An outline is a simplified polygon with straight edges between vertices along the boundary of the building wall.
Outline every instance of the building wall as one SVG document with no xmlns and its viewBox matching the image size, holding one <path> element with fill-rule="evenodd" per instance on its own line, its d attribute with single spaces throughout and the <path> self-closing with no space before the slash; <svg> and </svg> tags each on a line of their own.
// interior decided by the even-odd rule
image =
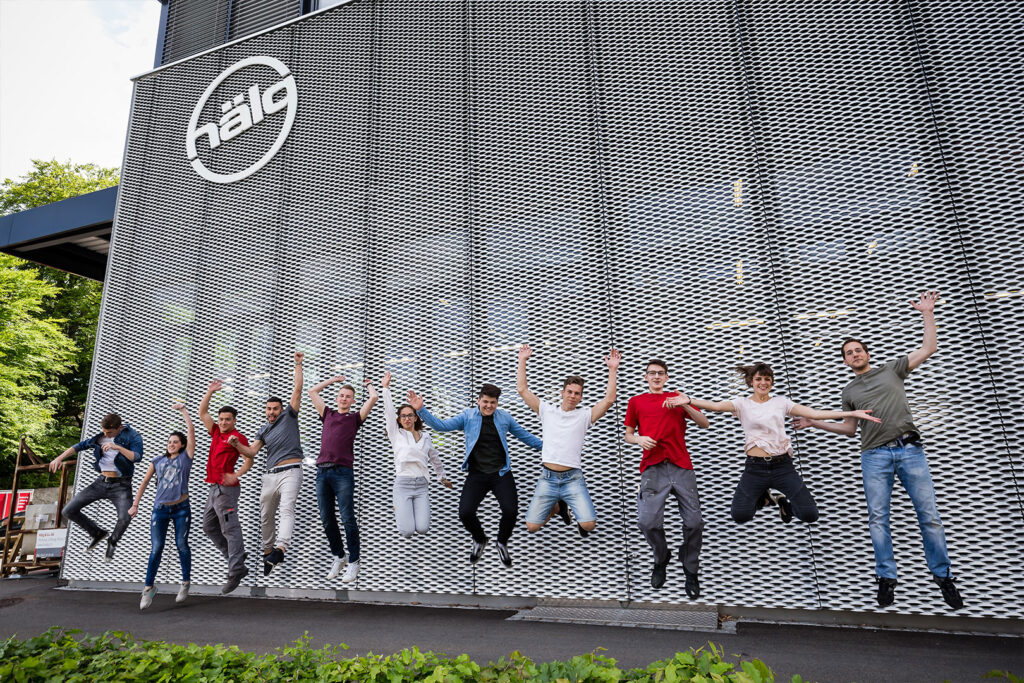
<svg viewBox="0 0 1024 683">
<path fill-rule="evenodd" d="M 659 356 L 670 362 L 671 385 L 703 398 L 729 398 L 745 391 L 730 367 L 759 360 L 775 366 L 778 392 L 810 406 L 839 409 L 841 389 L 852 376 L 839 360 L 838 344 L 850 334 L 868 341 L 877 364 L 920 345 L 921 318 L 907 303 L 925 289 L 939 289 L 939 352 L 908 379 L 908 396 L 925 440 L 939 507 L 969 617 L 1020 617 L 1024 596 L 1017 567 L 1024 535 L 1020 492 L 1022 405 L 1008 374 L 1022 330 L 1021 233 L 1010 209 L 1022 191 L 1002 169 L 1021 148 L 1020 85 L 1010 77 L 1019 61 L 1021 7 L 980 2 L 609 1 L 453 2 L 359 0 L 137 79 L 87 421 L 116 409 L 144 434 L 150 459 L 179 424 L 169 405 L 183 399 L 194 412 L 210 378 L 226 378 L 233 391 L 213 401 L 237 406 L 242 432 L 256 433 L 267 394 L 288 395 L 293 350 L 306 352 L 306 387 L 341 372 L 357 383 L 391 369 L 398 395 L 416 388 L 438 416 L 470 406 L 482 381 L 503 386 L 502 404 L 533 432 L 540 425 L 514 393 L 516 343 L 535 345 L 530 385 L 544 400 L 555 401 L 564 375 L 583 374 L 589 403 L 603 394 L 603 355 L 613 344 L 624 352 L 618 401 L 590 433 L 584 464 L 600 527 L 586 540 L 556 522 L 533 536 L 520 527 L 511 541 L 515 567 L 504 569 L 491 550 L 475 568 L 466 561 L 470 539 L 457 520 L 461 434 L 434 434 L 457 489 L 432 488 L 433 529 L 426 538 L 399 539 L 391 511 L 392 460 L 378 406 L 358 437 L 356 474 L 363 554 L 358 590 L 687 603 L 677 562 L 660 592 L 649 588 L 650 553 L 635 524 L 639 450 L 621 441 L 626 400 L 641 391 L 645 360 Z M 730 415 L 688 434 L 707 524 L 701 571 L 704 603 L 757 607 L 874 611 L 874 568 L 855 440 L 818 432 L 793 432 L 796 460 L 822 511 L 819 523 L 784 525 L 768 510 L 744 526 L 730 521 L 729 503 L 743 466 L 741 429 Z M 190 116 L 206 87 L 229 66 L 254 55 L 271 56 L 289 67 L 299 93 L 293 125 L 277 155 L 250 177 L 225 185 L 199 177 L 184 151 Z M 254 570 L 243 586 L 316 590 L 342 587 L 322 580 L 331 562 L 317 516 L 312 467 L 306 467 L 293 552 L 268 580 Z M 897 484 L 891 523 L 901 572 L 895 612 L 948 614 L 928 572 L 912 507 Z M 74 580 L 117 581 L 144 574 L 151 490 L 110 566 L 84 553 L 85 535 L 72 530 L 63 575 Z M 213 173 L 234 173 L 257 161 L 280 135 L 283 111 L 214 150 L 200 140 L 199 161 Z M 207 436 L 201 434 L 192 478 L 194 583 L 221 584 L 225 564 L 199 530 Z M 253 66 L 231 74 L 203 106 L 199 121 L 216 120 L 222 100 L 281 80 L 267 66 Z M 250 558 L 259 554 L 259 475 L 263 454 L 244 481 L 240 509 Z M 540 469 L 538 455 L 517 442 L 511 449 L 523 516 Z M 306 396 L 300 420 L 306 456 L 317 455 L 320 423 Z M 665 525 L 672 547 L 682 541 L 678 513 L 669 505 Z M 177 581 L 175 553 L 169 548 L 157 581 Z M 498 513 L 491 499 L 481 509 L 492 537 Z"/>
</svg>

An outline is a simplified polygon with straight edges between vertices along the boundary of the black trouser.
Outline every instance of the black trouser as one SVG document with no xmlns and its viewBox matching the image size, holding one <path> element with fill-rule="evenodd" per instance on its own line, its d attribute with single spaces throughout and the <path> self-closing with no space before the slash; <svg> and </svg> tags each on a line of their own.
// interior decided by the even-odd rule
<svg viewBox="0 0 1024 683">
<path fill-rule="evenodd" d="M 731 506 L 731 515 L 736 522 L 745 522 L 753 519 L 759 502 L 769 488 L 773 488 L 782 492 L 789 500 L 792 506 L 793 515 L 804 522 L 815 522 L 818 518 L 818 510 L 809 490 L 796 470 L 790 456 L 775 456 L 771 458 L 763 458 L 747 456 L 744 472 L 737 486 Z"/>
<path fill-rule="evenodd" d="M 518 515 L 518 495 L 516 486 L 511 470 L 502 476 L 497 473 L 483 473 L 470 471 L 462 488 L 459 505 L 459 517 L 463 525 L 477 542 L 483 542 L 487 539 L 477 514 L 477 510 L 488 492 L 492 492 L 499 503 L 501 514 L 497 539 L 500 543 L 507 543 L 513 533 Z"/>
</svg>

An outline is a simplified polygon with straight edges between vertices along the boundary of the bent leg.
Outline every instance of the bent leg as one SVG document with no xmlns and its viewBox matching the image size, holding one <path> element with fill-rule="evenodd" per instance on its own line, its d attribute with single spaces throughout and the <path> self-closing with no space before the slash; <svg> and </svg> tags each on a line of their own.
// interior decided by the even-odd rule
<svg viewBox="0 0 1024 683">
<path fill-rule="evenodd" d="M 411 477 L 396 477 L 393 489 L 393 502 L 395 510 L 396 525 L 401 536 L 407 538 L 411 537 L 416 532 L 416 523 L 414 507 L 411 493 L 406 481 Z"/>
<path fill-rule="evenodd" d="M 96 524 L 82 512 L 83 508 L 98 500 L 106 497 L 103 477 L 99 477 L 91 484 L 75 495 L 65 506 L 62 510 L 62 516 L 81 527 L 90 537 L 95 538 L 106 532 Z"/>
<path fill-rule="evenodd" d="M 739 523 L 744 523 L 752 520 L 758 508 L 758 503 L 763 500 L 768 479 L 764 470 L 767 466 L 765 464 L 748 461 L 735 490 L 731 505 L 730 513 L 733 520 Z"/>
<path fill-rule="evenodd" d="M 780 491 L 789 499 L 794 516 L 804 522 L 809 523 L 817 521 L 819 514 L 818 509 L 811 493 L 790 459 L 772 470 L 771 487 Z"/>
<path fill-rule="evenodd" d="M 577 470 L 568 478 L 563 480 L 559 488 L 560 499 L 569 506 L 577 523 L 586 531 L 592 531 L 596 525 L 596 511 L 587 487 L 584 476 L 581 470 Z"/>
<path fill-rule="evenodd" d="M 228 544 L 226 539 L 221 530 L 221 526 L 215 506 L 215 498 L 217 491 L 217 487 L 213 485 L 210 489 L 205 505 L 203 515 L 202 525 L 204 533 L 216 547 L 226 558 L 228 554 Z"/>
<path fill-rule="evenodd" d="M 558 485 L 552 485 L 552 477 L 545 471 L 538 480 L 530 503 L 525 516 L 526 527 L 529 532 L 535 532 L 544 526 L 550 517 L 555 505 L 558 501 Z"/>
<path fill-rule="evenodd" d="M 415 533 L 422 535 L 427 534 L 430 528 L 431 519 L 429 495 L 429 482 L 426 478 L 422 478 L 418 483 L 414 494 L 412 500 Z"/>
</svg>

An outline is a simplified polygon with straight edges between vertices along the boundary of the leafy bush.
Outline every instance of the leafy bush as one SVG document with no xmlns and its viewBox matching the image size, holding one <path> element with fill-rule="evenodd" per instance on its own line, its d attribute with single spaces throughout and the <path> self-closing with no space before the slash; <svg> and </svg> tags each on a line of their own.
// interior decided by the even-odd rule
<svg viewBox="0 0 1024 683">
<path fill-rule="evenodd" d="M 419 680 L 428 683 L 452 683 L 478 681 L 501 683 L 535 682 L 570 683 L 624 681 L 667 683 L 690 681 L 697 683 L 766 683 L 776 681 L 773 671 L 759 660 L 730 662 L 716 645 L 678 653 L 673 658 L 652 663 L 644 669 L 621 670 L 614 659 L 595 653 L 577 656 L 569 660 L 536 664 L 518 651 L 482 667 L 464 654 L 455 658 L 410 648 L 388 656 L 369 654 L 362 657 L 343 657 L 344 645 L 312 649 L 308 634 L 297 640 L 293 646 L 278 649 L 274 653 L 258 655 L 223 645 L 177 645 L 159 641 L 136 641 L 130 634 L 114 631 L 97 636 L 82 636 L 80 631 L 54 628 L 38 637 L 20 641 L 13 637 L 0 644 L 0 680 L 20 683 L 62 681 L 176 682 L 253 681 L 360 681 L 382 683 Z M 792 683 L 802 683 L 797 675 Z"/>
</svg>

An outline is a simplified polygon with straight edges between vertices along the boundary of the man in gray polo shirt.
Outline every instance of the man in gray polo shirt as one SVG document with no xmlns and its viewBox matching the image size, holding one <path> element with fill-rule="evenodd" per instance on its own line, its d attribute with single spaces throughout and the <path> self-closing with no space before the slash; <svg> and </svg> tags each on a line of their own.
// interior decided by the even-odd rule
<svg viewBox="0 0 1024 683">
<path fill-rule="evenodd" d="M 849 339 L 842 344 L 841 351 L 844 362 L 856 375 L 842 393 L 844 410 L 867 410 L 883 421 L 878 424 L 847 417 L 842 423 L 794 418 L 794 427 L 815 427 L 831 432 L 853 436 L 860 425 L 862 474 L 869 515 L 869 525 L 876 563 L 877 601 L 881 607 L 892 605 L 897 581 L 897 570 L 890 530 L 890 505 L 894 480 L 897 475 L 911 499 L 918 517 L 927 562 L 946 603 L 953 609 L 962 608 L 963 602 L 952 576 L 943 527 L 937 509 L 934 488 L 918 431 L 913 421 L 904 386 L 905 378 L 937 350 L 937 335 L 934 310 L 938 292 L 927 292 L 911 305 L 923 315 L 924 339 L 921 347 L 884 365 L 872 369 L 867 346 L 859 340 Z"/>
<path fill-rule="evenodd" d="M 293 390 L 287 407 L 278 397 L 271 397 L 266 401 L 265 412 L 267 420 L 255 437 L 251 445 L 245 446 L 235 437 L 228 441 L 244 456 L 254 457 L 265 444 L 267 451 L 266 472 L 263 476 L 260 500 L 261 512 L 261 528 L 265 576 L 281 563 L 291 541 L 295 524 L 295 507 L 302 480 L 302 462 L 303 456 L 297 419 L 303 383 L 303 353 L 294 353 L 294 373 Z M 275 528 L 275 517 L 280 511 L 280 525 Z"/>
</svg>

